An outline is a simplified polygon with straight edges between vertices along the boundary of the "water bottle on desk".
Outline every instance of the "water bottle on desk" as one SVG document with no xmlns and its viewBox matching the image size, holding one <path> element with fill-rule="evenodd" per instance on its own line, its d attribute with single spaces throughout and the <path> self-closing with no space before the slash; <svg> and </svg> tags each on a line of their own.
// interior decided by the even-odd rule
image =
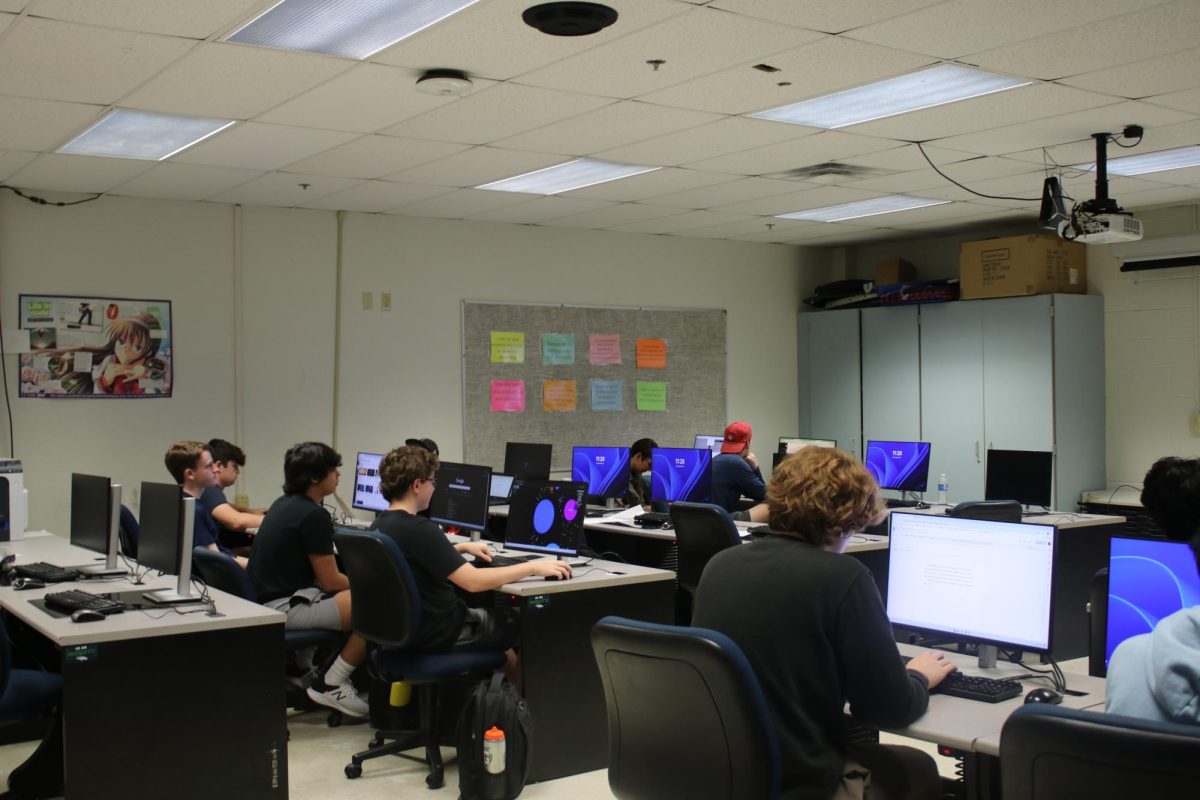
<svg viewBox="0 0 1200 800">
<path fill-rule="evenodd" d="M 485 796 L 491 800 L 499 800 L 505 796 L 506 790 L 505 764 L 506 760 L 506 741 L 504 732 L 495 725 L 484 732 L 483 753 L 484 766 L 486 771 Z"/>
<path fill-rule="evenodd" d="M 940 473 L 938 480 L 938 503 L 943 505 L 947 504 L 948 481 L 946 473 Z"/>
</svg>

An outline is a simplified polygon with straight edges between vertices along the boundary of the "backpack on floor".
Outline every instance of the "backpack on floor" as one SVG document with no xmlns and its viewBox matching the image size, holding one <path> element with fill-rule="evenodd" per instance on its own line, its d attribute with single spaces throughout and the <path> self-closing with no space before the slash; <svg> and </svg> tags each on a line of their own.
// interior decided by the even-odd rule
<svg viewBox="0 0 1200 800">
<path fill-rule="evenodd" d="M 533 718 L 527 702 L 499 672 L 490 678 L 480 681 L 468 696 L 459 719 L 457 753 L 460 800 L 512 800 L 520 795 L 524 787 L 530 759 L 533 729 Z M 504 733 L 504 759 L 502 772 L 489 771 L 485 756 L 485 732 L 494 727 Z M 487 749 L 494 754 L 498 748 L 492 746 Z"/>
</svg>

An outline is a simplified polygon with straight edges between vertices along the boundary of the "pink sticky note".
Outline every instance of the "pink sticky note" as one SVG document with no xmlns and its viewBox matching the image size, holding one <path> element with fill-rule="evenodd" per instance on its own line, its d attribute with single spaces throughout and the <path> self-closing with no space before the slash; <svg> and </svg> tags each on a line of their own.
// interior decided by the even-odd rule
<svg viewBox="0 0 1200 800">
<path fill-rule="evenodd" d="M 620 334 L 590 334 L 589 339 L 589 364 L 594 365 L 621 365 Z"/>
<path fill-rule="evenodd" d="M 493 380 L 490 385 L 491 395 L 491 412 L 521 412 L 525 410 L 525 384 L 523 380 Z"/>
</svg>

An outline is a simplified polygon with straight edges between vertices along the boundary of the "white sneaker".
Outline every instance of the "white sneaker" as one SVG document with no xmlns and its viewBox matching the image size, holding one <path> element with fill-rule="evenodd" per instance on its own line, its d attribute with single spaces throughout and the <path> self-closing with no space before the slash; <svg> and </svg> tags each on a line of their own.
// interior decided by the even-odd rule
<svg viewBox="0 0 1200 800">
<path fill-rule="evenodd" d="M 306 692 L 309 698 L 314 702 L 327 707 L 338 710 L 349 716 L 360 718 L 366 718 L 369 714 L 369 707 L 367 702 L 361 698 L 352 683 L 348 681 L 337 687 L 331 687 L 315 679 Z"/>
</svg>

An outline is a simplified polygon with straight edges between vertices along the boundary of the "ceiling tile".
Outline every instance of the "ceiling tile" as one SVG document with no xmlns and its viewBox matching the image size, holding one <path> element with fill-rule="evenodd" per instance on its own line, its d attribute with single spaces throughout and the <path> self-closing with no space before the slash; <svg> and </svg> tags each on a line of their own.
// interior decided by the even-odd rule
<svg viewBox="0 0 1200 800">
<path fill-rule="evenodd" d="M 954 180 L 973 188 L 976 181 L 1013 175 L 1040 175 L 1039 168 L 1027 162 L 995 157 L 979 157 L 962 160 L 940 161 L 931 155 L 940 170 Z M 889 193 L 912 193 L 931 188 L 945 187 L 953 184 L 936 172 L 922 159 L 920 168 L 891 175 L 863 179 L 844 184 L 856 189 Z M 915 152 L 917 147 L 909 146 Z"/>
<path fill-rule="evenodd" d="M 680 209 L 655 206 L 639 203 L 620 203 L 547 221 L 544 223 L 551 226 L 602 229 L 680 214 Z"/>
<path fill-rule="evenodd" d="M 606 0 L 606 4 L 620 12 L 615 24 L 588 37 L 559 37 L 542 34 L 523 22 L 521 14 L 531 3 L 527 0 L 490 0 L 475 5 L 373 57 L 373 61 L 421 69 L 436 68 L 456 68 L 475 75 L 501 80 L 514 77 L 621 37 L 646 25 L 684 12 L 688 7 L 670 0 Z"/>
<path fill-rule="evenodd" d="M 5 181 L 37 157 L 37 153 L 30 152 L 10 151 L 0 151 L 0 182 Z"/>
<path fill-rule="evenodd" d="M 325 83 L 259 116 L 258 121 L 368 133 L 376 132 L 410 117 L 456 102 L 456 98 L 424 94 L 416 91 L 414 85 L 420 73 L 414 70 L 370 64 L 360 64 Z M 476 91 L 481 91 L 492 84 L 487 81 L 475 80 Z"/>
<path fill-rule="evenodd" d="M 659 205 L 689 209 L 704 209 L 752 200 L 793 193 L 802 187 L 797 182 L 749 177 L 728 182 L 655 197 L 654 202 Z"/>
<path fill-rule="evenodd" d="M 802 243 L 814 240 L 829 240 L 840 236 L 849 242 L 855 235 L 873 235 L 878 229 L 866 226 L 837 223 L 809 223 L 808 225 L 792 227 L 779 227 L 762 233 L 750 234 L 734 237 L 741 241 L 749 241 L 783 243 Z"/>
<path fill-rule="evenodd" d="M 370 135 L 340 145 L 315 156 L 288 165 L 286 170 L 322 175 L 353 177 L 371 179 L 398 172 L 405 169 L 439 159 L 467 149 L 468 145 L 412 139 L 401 139 L 388 136 Z"/>
<path fill-rule="evenodd" d="M 729 239 L 745 236 L 774 234 L 782 236 L 785 230 L 803 227 L 811 227 L 814 223 L 807 221 L 788 220 L 758 216 L 713 226 L 681 231 L 679 234 L 693 237 Z"/>
<path fill-rule="evenodd" d="M 1009 159 L 1025 161 L 1041 165 L 1045 162 L 1065 166 L 1092 162 L 1095 157 L 1094 141 L 1089 138 L 1080 137 L 1072 141 L 1044 147 L 1019 151 L 1006 154 Z M 1130 150 L 1121 150 L 1122 154 L 1133 155 L 1197 144 L 1200 140 L 1200 120 L 1191 119 L 1173 124 L 1151 127 L 1147 129 L 1148 138 Z M 1098 121 L 1093 125 L 1087 127 L 1091 130 L 1118 130 L 1121 125 L 1112 125 L 1113 119 Z M 1132 115 L 1129 119 L 1138 119 Z"/>
<path fill-rule="evenodd" d="M 563 163 L 565 159 L 561 156 L 500 149 L 491 147 L 476 147 L 434 162 L 401 171 L 389 176 L 390 180 L 454 187 L 472 187 Z M 499 194 L 490 190 L 487 194 Z"/>
<path fill-rule="evenodd" d="M 925 141 L 996 128 L 998 121 L 1016 123 L 1059 115 L 1069 112 L 1105 106 L 1117 102 L 1117 98 L 1053 84 L 1036 83 L 1031 85 L 851 126 L 842 129 L 868 135 L 883 136 L 910 141 Z"/>
<path fill-rule="evenodd" d="M 271 172 L 225 192 L 213 196 L 209 199 L 216 202 L 292 207 L 303 206 L 323 196 L 343 191 L 359 183 L 357 179 L 340 178 L 277 172 Z"/>
<path fill-rule="evenodd" d="M 0 96 L 0 147 L 5 149 L 38 151 L 51 150 L 70 137 L 80 132 L 99 117 L 104 108 L 100 106 L 61 102 L 37 100 Z"/>
<path fill-rule="evenodd" d="M 942 58 L 954 58 L 1027 40 L 1032 34 L 1051 34 L 1078 27 L 1082 22 L 1102 20 L 1142 8 L 1159 4 L 1164 0 L 1088 0 L 1085 14 L 1075 0 L 951 0 L 892 19 L 864 26 L 850 33 L 850 37 Z M 1014 69 L 1015 74 L 1025 74 L 1021 69 Z"/>
<path fill-rule="evenodd" d="M 926 220 L 918 222 L 888 223 L 895 229 L 906 231 L 927 231 L 949 232 L 959 229 L 977 228 L 982 225 L 993 227 L 1005 225 L 1034 225 L 1037 221 L 1037 212 L 993 208 L 987 211 L 974 213 L 949 220 Z"/>
<path fill-rule="evenodd" d="M 1200 201 L 1200 187 L 1194 186 L 1187 187 L 1181 186 L 1172 186 L 1174 187 L 1163 188 L 1129 194 L 1121 198 L 1122 207 L 1128 210 L 1135 211 L 1165 204 L 1188 203 L 1195 203 Z M 1154 234 L 1152 230 L 1147 232 Z"/>
<path fill-rule="evenodd" d="M 628 98 L 643 95 L 741 63 L 752 64 L 774 53 L 820 38 L 821 34 L 707 8 L 691 8 L 682 14 L 521 76 L 522 83 L 618 98 Z M 666 62 L 656 70 L 646 63 L 650 59 L 660 59 Z"/>
<path fill-rule="evenodd" d="M 1116 17 L 1097 21 L 1054 34 L 1041 36 L 974 55 L 967 60 L 987 69 L 1048 80 L 1091 72 L 1195 47 L 1196 41 L 1195 31 L 1200 28 L 1200 4 L 1191 0 L 1180 0 Z M 1072 3 L 1070 7 L 1078 17 L 1079 5 Z M 1087 17 L 1091 19 L 1091 1 Z M 1137 46 L 1131 47 L 1129 42 L 1137 42 Z"/>
<path fill-rule="evenodd" d="M 498 83 L 489 88 L 400 123 L 386 130 L 389 135 L 474 144 L 486 144 L 575 116 L 609 104 L 612 100 L 593 96 L 566 93 L 511 83 Z"/>
<path fill-rule="evenodd" d="M 801 188 L 793 192 L 760 199 L 744 201 L 718 207 L 716 210 L 750 215 L 773 216 L 856 201 L 877 198 L 881 194 L 844 187 L 820 186 L 822 187 Z"/>
<path fill-rule="evenodd" d="M 765 73 L 745 63 L 661 90 L 642 95 L 640 99 L 665 105 L 731 114 L 754 112 L 798 102 L 805 99 L 857 86 L 908 72 L 931 63 L 932 58 L 839 37 L 824 37 L 817 41 L 769 56 L 767 63 L 780 71 Z"/>
<path fill-rule="evenodd" d="M 0 35 L 18 18 L 14 15 L 4 13 L 0 13 Z"/>
<path fill-rule="evenodd" d="M 564 196 L 584 197 L 626 202 L 633 201 L 642 201 L 668 194 L 709 185 L 729 182 L 736 179 L 731 175 L 673 168 L 666 168 L 563 193 Z"/>
<path fill-rule="evenodd" d="M 495 142 L 498 147 L 577 156 L 584 156 L 714 121 L 720 117 L 712 114 L 675 109 L 634 101 L 622 101 L 525 133 Z"/>
<path fill-rule="evenodd" d="M 429 217 L 460 219 L 489 210 L 530 200 L 530 195 L 468 188 L 454 191 L 446 194 L 397 207 L 390 212 L 406 216 Z"/>
<path fill-rule="evenodd" d="M 518 224 L 539 224 L 548 220 L 588 211 L 593 211 L 614 205 L 606 201 L 591 200 L 553 196 L 546 196 L 472 215 L 470 219 L 478 221 Z"/>
<path fill-rule="evenodd" d="M 10 27 L 0 45 L 0 94 L 100 104 L 110 104 L 187 52 L 195 43 L 190 40 L 110 30 L 61 22 L 25 17 Z"/>
<path fill-rule="evenodd" d="M 677 165 L 794 139 L 797 134 L 796 126 L 740 117 L 731 117 L 653 138 L 634 144 L 598 152 L 597 158 L 624 163 L 667 165 Z"/>
<path fill-rule="evenodd" d="M 412 203 L 431 198 L 454 191 L 447 187 L 433 186 L 377 180 L 371 180 L 359 184 L 347 190 L 326 196 L 305 205 L 309 208 L 363 212 L 382 212 Z"/>
<path fill-rule="evenodd" d="M 149 170 L 116 188 L 114 193 L 129 196 L 186 200 L 202 200 L 245 183 L 262 175 L 262 171 L 256 170 L 163 162 L 156 164 Z"/>
<path fill-rule="evenodd" d="M 943 0 L 835 0 L 712 0 L 711 7 L 828 33 L 841 33 L 873 22 L 898 16 L 926 6 L 935 5 Z"/>
<path fill-rule="evenodd" d="M 1149 103 L 1200 115 L 1200 89 L 1187 90 L 1146 98 Z"/>
<path fill-rule="evenodd" d="M 1091 91 L 1129 98 L 1139 98 L 1168 93 L 1200 86 L 1200 49 L 1192 48 L 1120 66 L 1059 79 L 1060 83 Z"/>
<path fill-rule="evenodd" d="M 197 116 L 244 120 L 251 118 L 349 69 L 352 62 L 324 56 L 233 44 L 204 42 L 178 62 L 120 101 L 123 107 Z"/>
<path fill-rule="evenodd" d="M 901 144 L 896 141 L 834 131 L 822 131 L 809 136 L 804 134 L 812 129 L 794 125 L 797 133 L 793 139 L 772 145 L 694 162 L 687 166 L 697 169 L 738 174 L 760 175 L 775 173 L 867 153 L 891 149 Z"/>
<path fill-rule="evenodd" d="M 277 169 L 356 138 L 356 134 L 324 130 L 316 130 L 277 125 L 269 125 L 251 122 L 237 124 L 172 158 L 178 162 L 268 170 Z"/>
<path fill-rule="evenodd" d="M 25 6 L 29 4 L 33 0 L 0 0 L 0 12 L 10 12 L 14 14 L 21 12 Z"/>
<path fill-rule="evenodd" d="M 201 2 L 164 2 L 160 0 L 53 0 L 38 0 L 31 5 L 29 13 L 35 16 L 106 27 L 199 39 L 205 39 L 228 28 L 257 7 L 263 6 L 262 0 L 205 0 Z"/>
<path fill-rule="evenodd" d="M 1165 184 L 1176 186 L 1190 186 L 1200 190 L 1200 166 L 1194 167 L 1177 169 L 1138 176 L 1143 179 L 1160 185 Z M 1140 190 L 1136 188 L 1123 190 L 1123 196 L 1129 195 Z M 1122 191 L 1118 186 L 1114 191 Z"/>
<path fill-rule="evenodd" d="M 154 162 L 125 159 L 55 154 L 43 154 L 10 178 L 9 182 L 14 185 L 36 190 L 90 193 L 100 193 L 109 191 L 152 167 Z"/>
<path fill-rule="evenodd" d="M 698 210 L 675 215 L 614 226 L 609 229 L 626 232 L 658 234 L 668 234 L 689 229 L 705 227 L 747 220 L 748 215 L 744 215 Z"/>
</svg>

